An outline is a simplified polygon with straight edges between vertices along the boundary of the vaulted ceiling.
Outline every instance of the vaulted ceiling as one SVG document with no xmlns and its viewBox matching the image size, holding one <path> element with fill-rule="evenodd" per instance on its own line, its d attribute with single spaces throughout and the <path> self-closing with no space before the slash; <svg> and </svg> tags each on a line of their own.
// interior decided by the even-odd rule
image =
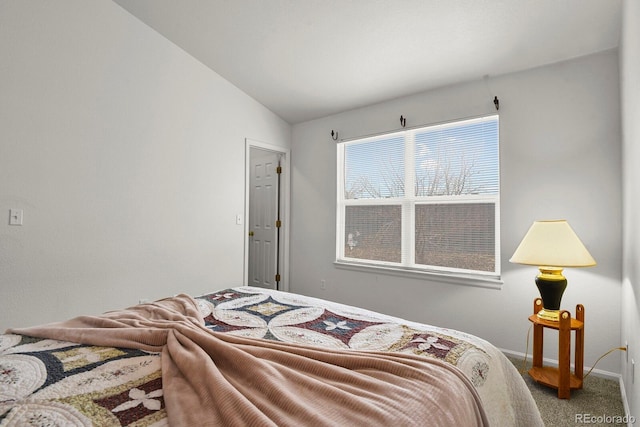
<svg viewBox="0 0 640 427">
<path fill-rule="evenodd" d="M 621 19 L 621 0 L 113 0 L 125 9 L 291 124 L 297 123 L 406 95 L 461 82 L 485 78 L 569 59 L 618 47 Z"/>
</svg>

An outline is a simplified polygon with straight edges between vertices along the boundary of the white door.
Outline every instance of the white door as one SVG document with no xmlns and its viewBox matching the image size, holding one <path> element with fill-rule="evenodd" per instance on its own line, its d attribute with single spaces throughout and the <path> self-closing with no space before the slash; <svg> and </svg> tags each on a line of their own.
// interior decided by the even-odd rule
<svg viewBox="0 0 640 427">
<path fill-rule="evenodd" d="M 277 289 L 276 275 L 278 271 L 277 266 L 279 245 L 278 240 L 278 230 L 275 223 L 278 218 L 279 189 L 277 169 L 279 165 L 279 154 L 268 151 L 252 148 L 250 158 L 250 188 L 249 211 L 249 242 L 248 285 L 254 286 Z"/>
</svg>

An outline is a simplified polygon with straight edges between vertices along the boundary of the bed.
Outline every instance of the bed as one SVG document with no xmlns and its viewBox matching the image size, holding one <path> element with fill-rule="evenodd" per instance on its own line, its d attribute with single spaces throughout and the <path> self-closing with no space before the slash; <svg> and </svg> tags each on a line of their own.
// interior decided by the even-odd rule
<svg viewBox="0 0 640 427">
<path fill-rule="evenodd" d="M 450 425 L 543 426 L 537 407 L 519 373 L 499 350 L 486 341 L 463 332 L 421 324 L 354 307 L 290 293 L 251 287 L 228 288 L 195 298 L 182 295 L 97 316 L 83 316 L 60 323 L 7 331 L 0 339 L 0 426 L 81 426 L 258 425 Z"/>
</svg>

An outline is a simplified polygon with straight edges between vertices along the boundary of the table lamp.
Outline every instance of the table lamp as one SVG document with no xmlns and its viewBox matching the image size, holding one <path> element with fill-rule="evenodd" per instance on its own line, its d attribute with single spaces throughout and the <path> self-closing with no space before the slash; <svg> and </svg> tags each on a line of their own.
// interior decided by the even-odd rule
<svg viewBox="0 0 640 427">
<path fill-rule="evenodd" d="M 548 221 L 535 221 L 526 234 L 518 247 L 509 261 L 513 263 L 538 266 L 540 271 L 535 280 L 541 296 L 543 307 L 537 314 L 539 318 L 552 321 L 558 321 L 559 315 L 561 298 L 567 285 L 567 280 L 562 274 L 563 267 L 585 267 L 597 265 L 595 261 L 566 220 L 550 220 Z"/>
</svg>

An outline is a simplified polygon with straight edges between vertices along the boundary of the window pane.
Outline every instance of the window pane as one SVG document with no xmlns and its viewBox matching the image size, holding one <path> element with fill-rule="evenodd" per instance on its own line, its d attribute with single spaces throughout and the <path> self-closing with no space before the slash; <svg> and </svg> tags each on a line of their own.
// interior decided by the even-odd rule
<svg viewBox="0 0 640 427">
<path fill-rule="evenodd" d="M 399 263 L 401 259 L 401 206 L 396 205 L 386 206 L 346 206 L 345 211 L 345 257 Z"/>
<path fill-rule="evenodd" d="M 497 194 L 499 190 L 498 137 L 498 117 L 494 116 L 429 127 L 416 133 L 415 162 L 415 196 L 435 196 L 473 194 Z"/>
<path fill-rule="evenodd" d="M 344 199 L 356 199 L 400 197 L 404 196 L 404 136 L 380 138 L 354 143 L 345 143 L 344 166 L 345 182 Z"/>
<path fill-rule="evenodd" d="M 419 264 L 473 270 L 495 272 L 495 203 L 457 203 L 455 204 L 428 204 L 416 205 L 415 263 Z"/>
</svg>

